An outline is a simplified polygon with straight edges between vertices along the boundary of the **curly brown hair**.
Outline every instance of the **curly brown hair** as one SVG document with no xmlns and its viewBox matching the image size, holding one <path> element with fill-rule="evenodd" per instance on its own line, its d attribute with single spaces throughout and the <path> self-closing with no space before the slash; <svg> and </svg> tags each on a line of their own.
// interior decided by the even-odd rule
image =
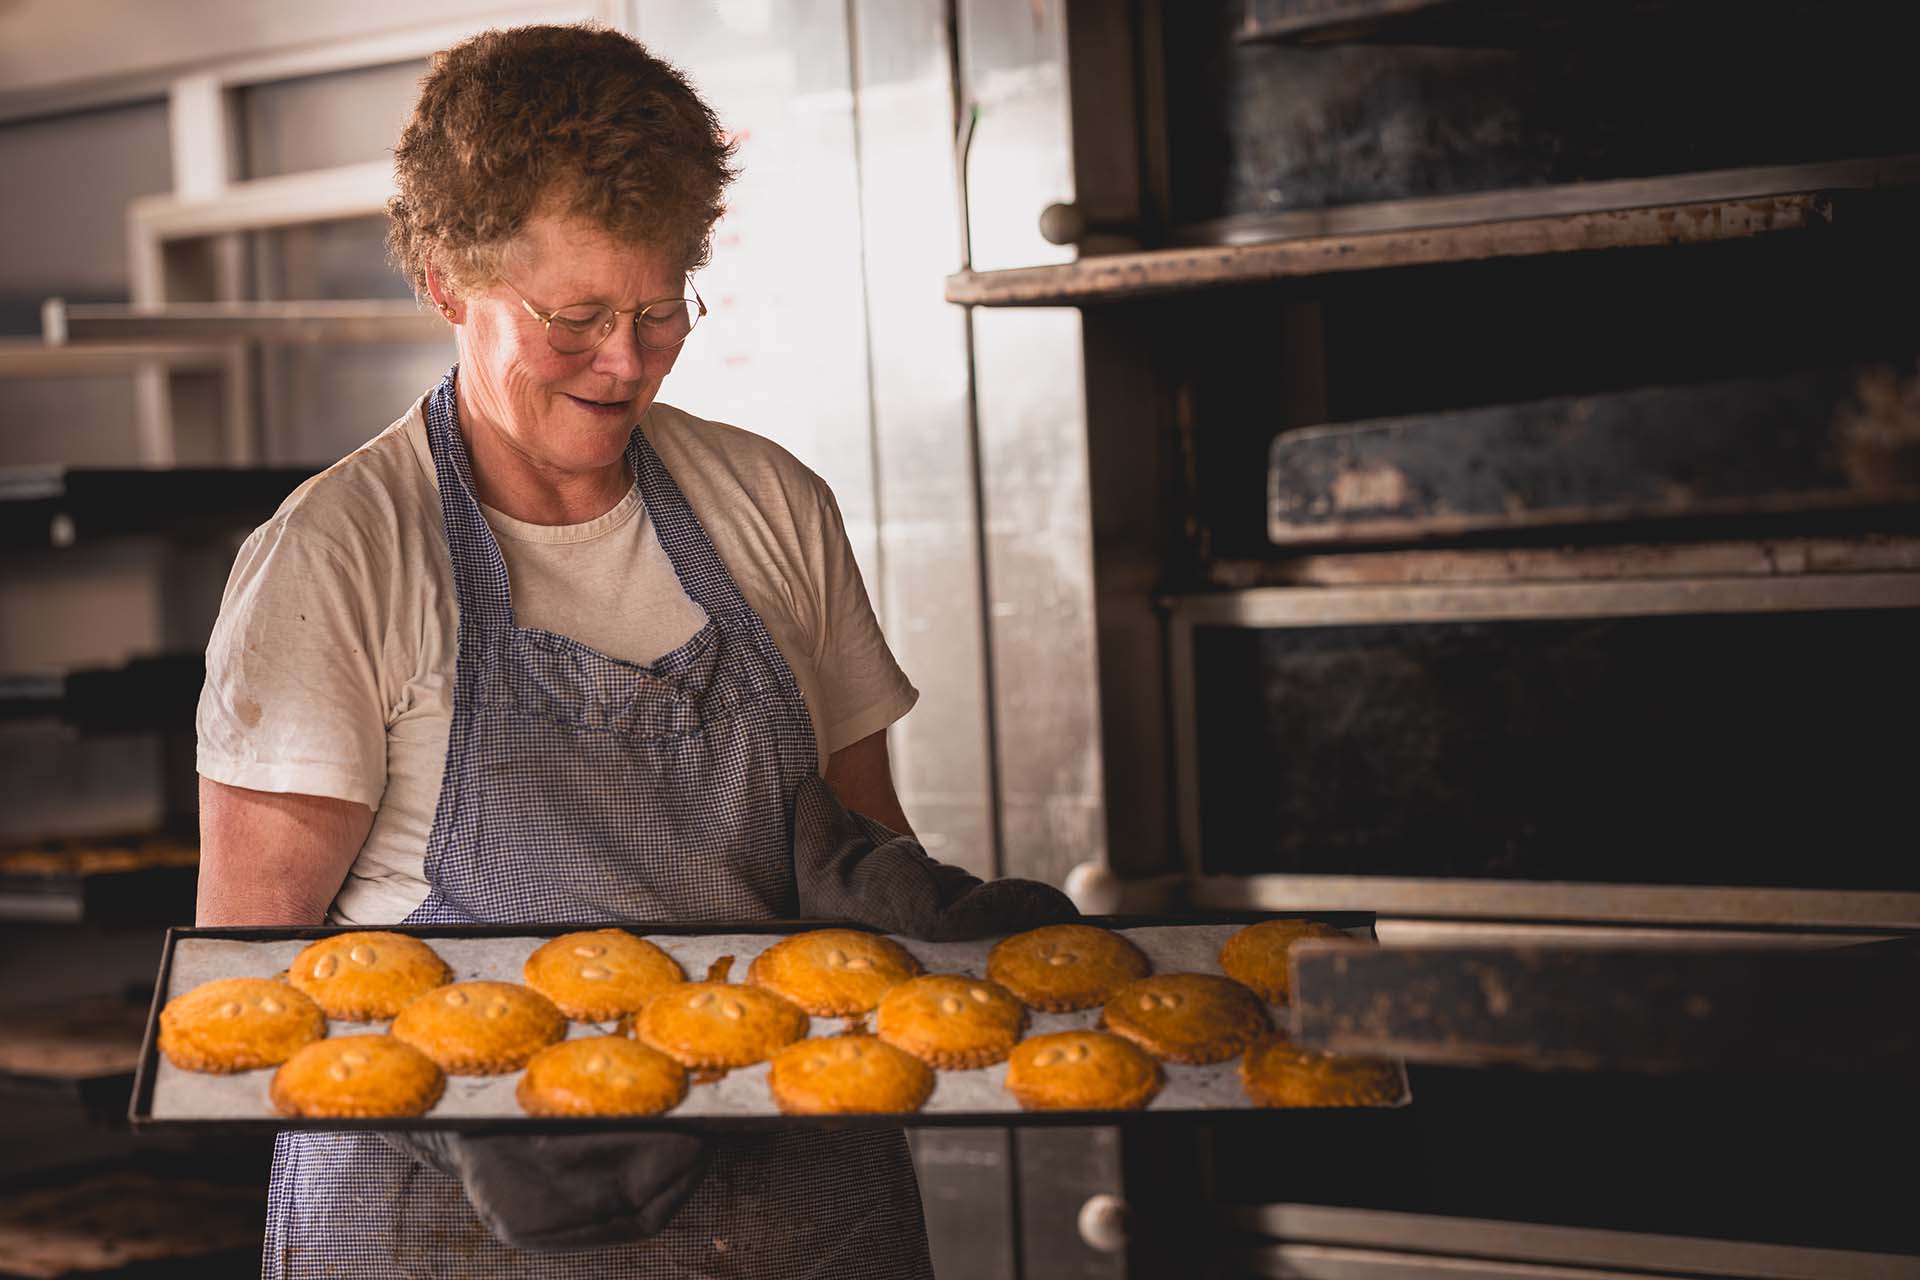
<svg viewBox="0 0 1920 1280">
<path fill-rule="evenodd" d="M 708 261 L 712 226 L 724 210 L 722 192 L 733 178 L 732 147 L 716 117 L 679 72 L 624 34 L 591 24 L 492 29 L 436 54 L 394 154 L 398 193 L 388 201 L 390 253 L 424 299 L 426 263 L 457 290 L 485 286 L 497 279 L 501 256 L 534 213 L 553 212 L 586 220 L 619 240 L 664 249 L 690 272 Z"/>
</svg>

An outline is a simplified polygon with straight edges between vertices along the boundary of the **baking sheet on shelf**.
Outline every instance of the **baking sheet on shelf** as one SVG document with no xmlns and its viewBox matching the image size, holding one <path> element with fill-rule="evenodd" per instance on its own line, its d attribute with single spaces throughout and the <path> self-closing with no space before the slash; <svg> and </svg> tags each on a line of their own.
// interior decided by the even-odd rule
<svg viewBox="0 0 1920 1280">
<path fill-rule="evenodd" d="M 767 1062 L 735 1069 L 708 1083 L 695 1076 L 685 1102 L 665 1115 L 556 1120 L 526 1116 L 513 1097 L 521 1072 L 489 1077 L 449 1076 L 443 1099 L 425 1117 L 372 1120 L 290 1119 L 276 1115 L 268 1099 L 271 1068 L 224 1076 L 180 1070 L 156 1052 L 152 1018 L 131 1114 L 136 1127 L 213 1124 L 271 1128 L 621 1128 L 682 1127 L 689 1121 L 752 1125 L 808 1123 L 958 1124 L 1056 1123 L 1135 1113 L 1025 1112 L 1004 1086 L 1006 1062 L 973 1071 L 938 1071 L 934 1091 L 921 1111 L 910 1115 L 783 1117 L 769 1095 Z M 219 977 L 279 977 L 312 938 L 343 930 L 182 931 L 169 936 L 160 1002 Z M 541 928 L 483 933 L 422 926 L 395 928 L 428 941 L 453 969 L 455 981 L 486 980 L 520 983 L 525 957 L 543 941 L 570 928 Z M 751 932 L 699 932 L 680 926 L 630 926 L 675 956 L 690 980 L 703 979 L 717 958 L 733 956 L 729 979 L 742 982 L 754 956 L 787 934 L 829 925 L 788 923 Z M 1148 957 L 1154 973 L 1191 972 L 1221 974 L 1217 958 L 1222 942 L 1246 923 L 1131 924 L 1119 919 L 1094 921 L 1128 936 Z M 1146 1110 L 1161 1113 L 1250 1109 L 1235 1059 L 1203 1066 L 1163 1063 L 1165 1085 Z M 930 972 L 982 977 L 994 939 L 939 943 L 894 936 Z M 1024 1037 L 1097 1025 L 1100 1009 L 1061 1014 L 1031 1012 Z M 385 1032 L 388 1023 L 329 1021 L 328 1036 Z M 809 1035 L 826 1038 L 848 1030 L 848 1018 L 813 1018 Z M 1350 917 L 1321 917 L 1359 937 L 1372 939 L 1371 922 Z M 612 1033 L 615 1024 L 568 1023 L 569 1039 Z M 1402 1090 L 1396 1106 L 1410 1101 L 1403 1070 Z M 1282 1026 L 1285 1010 L 1268 1008 Z"/>
</svg>

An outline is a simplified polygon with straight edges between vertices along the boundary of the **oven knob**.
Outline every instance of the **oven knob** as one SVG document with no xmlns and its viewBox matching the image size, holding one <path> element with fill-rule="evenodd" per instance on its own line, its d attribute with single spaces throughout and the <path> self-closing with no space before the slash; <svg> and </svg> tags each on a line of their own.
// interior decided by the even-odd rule
<svg viewBox="0 0 1920 1280">
<path fill-rule="evenodd" d="M 1080 1236 L 1089 1247 L 1102 1252 L 1116 1252 L 1125 1248 L 1127 1242 L 1128 1210 L 1125 1202 L 1117 1196 L 1101 1193 L 1090 1197 L 1083 1205 L 1078 1215 L 1077 1225 Z"/>
<path fill-rule="evenodd" d="M 1087 861 L 1076 865 L 1068 873 L 1064 882 L 1064 891 L 1083 914 L 1100 915 L 1117 913 L 1121 905 L 1121 881 L 1100 861 Z"/>
</svg>

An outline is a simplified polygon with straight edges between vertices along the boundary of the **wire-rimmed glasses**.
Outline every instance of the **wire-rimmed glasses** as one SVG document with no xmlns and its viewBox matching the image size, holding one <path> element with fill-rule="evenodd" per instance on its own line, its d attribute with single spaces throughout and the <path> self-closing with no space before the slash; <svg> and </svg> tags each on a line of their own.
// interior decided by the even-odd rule
<svg viewBox="0 0 1920 1280">
<path fill-rule="evenodd" d="M 708 310 L 690 280 L 686 283 L 692 296 L 659 299 L 632 310 L 618 310 L 602 304 L 579 303 L 543 312 L 534 307 L 511 283 L 504 281 L 529 314 L 542 323 L 552 350 L 564 354 L 581 354 L 596 349 L 611 335 L 621 315 L 631 315 L 638 344 L 652 350 L 669 350 L 681 344 Z"/>
</svg>

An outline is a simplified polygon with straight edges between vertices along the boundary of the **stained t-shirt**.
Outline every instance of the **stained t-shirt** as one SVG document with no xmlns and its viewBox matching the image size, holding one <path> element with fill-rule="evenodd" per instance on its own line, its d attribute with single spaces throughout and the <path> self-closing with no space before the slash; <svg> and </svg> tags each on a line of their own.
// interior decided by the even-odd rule
<svg viewBox="0 0 1920 1280">
<path fill-rule="evenodd" d="M 356 801 L 376 810 L 372 828 L 333 905 L 330 920 L 366 925 L 398 922 L 425 898 L 424 853 L 442 779 L 452 713 L 458 610 L 422 404 L 366 445 L 296 490 L 244 544 L 234 564 L 211 640 L 197 720 L 199 773 L 215 781 L 256 790 L 317 795 Z M 831 491 L 819 477 L 770 440 L 656 403 L 642 428 L 795 675 L 812 719 L 821 760 L 900 719 L 918 698 L 880 633 Z M 517 624 L 565 634 L 611 656 L 644 665 L 685 643 L 707 618 L 678 582 L 636 485 L 614 508 L 588 523 L 535 526 L 483 508 L 508 568 Z"/>
</svg>

